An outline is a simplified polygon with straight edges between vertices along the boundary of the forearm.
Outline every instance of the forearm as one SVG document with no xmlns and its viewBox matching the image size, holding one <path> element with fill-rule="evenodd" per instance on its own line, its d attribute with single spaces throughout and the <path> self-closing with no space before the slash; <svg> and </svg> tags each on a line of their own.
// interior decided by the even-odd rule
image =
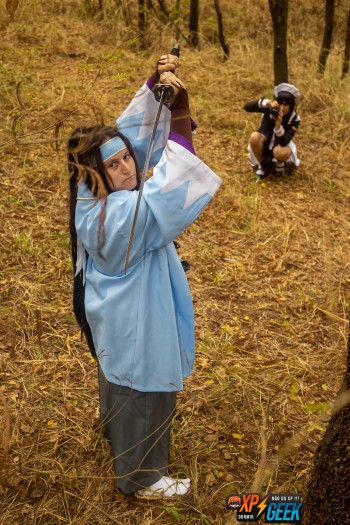
<svg viewBox="0 0 350 525">
<path fill-rule="evenodd" d="M 259 112 L 261 113 L 265 111 L 266 109 L 266 105 L 262 102 L 266 100 L 268 100 L 263 98 L 258 100 L 246 103 L 243 109 L 248 112 Z"/>
<path fill-rule="evenodd" d="M 170 108 L 171 114 L 170 132 L 175 133 L 184 137 L 192 145 L 192 134 L 190 114 L 189 101 L 188 94 L 186 90 L 182 89 L 178 95 L 175 101 Z"/>
<path fill-rule="evenodd" d="M 277 139 L 277 143 L 281 145 L 280 146 L 284 147 L 287 146 L 292 139 L 294 135 L 294 133 L 292 134 L 285 134 L 279 137 L 277 136 L 276 135 Z"/>
<path fill-rule="evenodd" d="M 281 145 L 283 147 L 288 145 L 288 144 L 293 138 L 295 134 L 297 127 L 298 126 L 292 126 L 288 125 L 286 128 L 280 127 L 276 129 L 276 127 L 274 130 L 276 138 L 277 143 Z"/>
</svg>

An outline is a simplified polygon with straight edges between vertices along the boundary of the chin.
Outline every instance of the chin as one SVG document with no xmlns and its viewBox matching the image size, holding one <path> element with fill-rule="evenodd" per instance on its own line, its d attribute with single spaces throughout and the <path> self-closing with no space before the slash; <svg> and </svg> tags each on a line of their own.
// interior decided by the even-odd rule
<svg viewBox="0 0 350 525">
<path fill-rule="evenodd" d="M 134 189 L 137 185 L 137 179 L 136 175 L 133 175 L 128 182 L 129 189 Z"/>
</svg>

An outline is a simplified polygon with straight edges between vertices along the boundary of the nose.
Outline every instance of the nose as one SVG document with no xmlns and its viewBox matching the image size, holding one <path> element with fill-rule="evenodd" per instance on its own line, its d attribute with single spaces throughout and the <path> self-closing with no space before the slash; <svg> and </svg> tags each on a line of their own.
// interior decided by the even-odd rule
<svg viewBox="0 0 350 525">
<path fill-rule="evenodd" d="M 129 171 L 129 166 L 126 160 L 124 159 L 122 159 L 120 163 L 120 166 L 123 173 L 125 173 Z"/>
</svg>

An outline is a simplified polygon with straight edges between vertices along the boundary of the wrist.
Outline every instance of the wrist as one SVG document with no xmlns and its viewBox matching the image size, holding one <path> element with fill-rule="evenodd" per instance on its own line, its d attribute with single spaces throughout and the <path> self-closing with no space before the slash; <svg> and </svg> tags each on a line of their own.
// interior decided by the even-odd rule
<svg viewBox="0 0 350 525">
<path fill-rule="evenodd" d="M 280 125 L 279 126 L 275 126 L 274 128 L 274 132 L 277 137 L 279 137 L 283 136 L 285 132 L 284 128 Z"/>
<path fill-rule="evenodd" d="M 150 89 L 153 89 L 154 86 L 159 83 L 159 79 L 160 79 L 157 69 L 156 71 L 154 71 L 152 75 L 151 75 L 147 81 L 147 84 Z"/>
<path fill-rule="evenodd" d="M 259 107 L 264 109 L 268 108 L 270 104 L 270 100 L 264 97 L 260 99 L 258 103 Z"/>
</svg>

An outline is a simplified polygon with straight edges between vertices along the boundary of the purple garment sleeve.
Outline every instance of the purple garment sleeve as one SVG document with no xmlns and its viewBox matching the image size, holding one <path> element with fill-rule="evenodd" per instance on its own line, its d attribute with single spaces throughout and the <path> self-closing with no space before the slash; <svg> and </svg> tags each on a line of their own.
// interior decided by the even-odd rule
<svg viewBox="0 0 350 525">
<path fill-rule="evenodd" d="M 151 91 L 152 91 L 154 87 L 159 81 L 159 76 L 157 72 L 154 72 L 151 76 L 146 82 L 146 84 Z"/>
<path fill-rule="evenodd" d="M 193 145 L 185 138 L 177 133 L 173 132 L 170 132 L 169 135 L 169 140 L 171 140 L 177 143 L 182 146 L 189 151 L 195 155 L 195 151 Z"/>
</svg>

